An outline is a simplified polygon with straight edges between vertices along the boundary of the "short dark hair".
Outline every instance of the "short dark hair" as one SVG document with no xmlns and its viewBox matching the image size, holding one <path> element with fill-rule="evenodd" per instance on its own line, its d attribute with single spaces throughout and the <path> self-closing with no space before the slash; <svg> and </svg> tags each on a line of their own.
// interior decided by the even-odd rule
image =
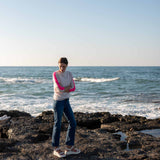
<svg viewBox="0 0 160 160">
<path fill-rule="evenodd" d="M 58 62 L 59 63 L 63 63 L 67 65 L 68 65 L 68 61 L 66 57 L 61 57 Z"/>
</svg>

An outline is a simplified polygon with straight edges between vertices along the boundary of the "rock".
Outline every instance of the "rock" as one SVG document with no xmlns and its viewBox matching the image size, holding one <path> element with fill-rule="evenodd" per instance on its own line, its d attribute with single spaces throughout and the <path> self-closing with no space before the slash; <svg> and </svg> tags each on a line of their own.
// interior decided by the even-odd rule
<svg viewBox="0 0 160 160">
<path fill-rule="evenodd" d="M 110 124 L 101 124 L 101 129 L 105 130 L 112 133 L 117 132 L 115 131 L 119 129 L 117 129 L 113 126 Z"/>
<path fill-rule="evenodd" d="M 146 118 L 145 117 L 137 116 L 126 115 L 126 116 L 120 118 L 124 119 L 122 120 L 129 124 L 138 123 L 142 123 L 146 121 Z"/>
<path fill-rule="evenodd" d="M 54 115 L 53 111 L 43 111 L 45 112 L 41 112 L 43 113 L 41 114 L 37 117 L 35 118 L 41 120 L 44 122 L 53 122 L 54 120 Z"/>
<path fill-rule="evenodd" d="M 85 127 L 89 129 L 93 129 L 100 128 L 101 124 L 100 117 L 103 115 L 100 113 L 95 113 L 95 114 L 93 113 L 89 114 L 79 113 L 75 113 L 75 118 L 77 122 L 77 125 L 81 127 Z"/>
<path fill-rule="evenodd" d="M 123 141 L 119 142 L 118 144 L 122 150 L 128 149 L 127 148 L 127 142 Z"/>
<path fill-rule="evenodd" d="M 121 137 L 121 135 L 117 134 L 113 134 L 113 136 L 115 139 L 120 141 Z"/>
<path fill-rule="evenodd" d="M 25 112 L 21 112 L 17 110 L 13 110 L 7 111 L 1 110 L 0 113 L 0 117 L 4 115 L 6 115 L 12 117 L 27 117 L 25 116 L 31 117 L 31 115 L 30 114 Z"/>
<path fill-rule="evenodd" d="M 100 116 L 103 118 L 100 118 L 101 124 L 106 123 L 110 123 L 111 121 L 111 114 L 108 112 L 101 114 L 104 116 Z"/>
<path fill-rule="evenodd" d="M 4 127 L 0 128 L 0 138 L 8 138 L 7 131 L 8 133 L 8 128 L 7 127 Z"/>
<path fill-rule="evenodd" d="M 114 122 L 119 122 L 122 117 L 122 115 L 117 115 L 113 114 L 111 117 L 110 123 L 111 121 L 111 123 Z"/>
<path fill-rule="evenodd" d="M 110 160 L 143 159 L 158 159 L 160 156 L 160 139 L 137 131 L 144 129 L 155 128 L 160 128 L 160 119 L 150 120 L 143 117 L 136 116 L 132 116 L 112 115 L 108 112 L 96 113 L 85 113 L 75 112 L 75 118 L 77 122 L 77 126 L 75 142 L 76 147 L 80 148 L 82 152 L 78 155 L 67 156 L 67 160 L 104 160 L 102 159 Z M 19 159 L 23 160 L 34 159 L 40 160 L 47 159 L 51 160 L 60 159 L 52 155 L 53 149 L 51 142 L 53 126 L 54 122 L 54 115 L 52 111 L 48 111 L 42 112 L 42 114 L 36 117 L 33 117 L 26 113 L 17 111 L 16 111 L 14 116 L 12 111 L 0 111 L 0 113 L 3 117 L 3 115 L 11 116 L 10 120 L 0 121 L 0 160 L 9 160 Z M 66 137 L 66 131 L 68 126 L 68 122 L 63 117 L 60 144 L 64 150 L 65 139 Z M 126 133 L 127 138 L 122 140 L 121 136 L 117 134 L 112 134 L 118 131 Z"/>
<path fill-rule="evenodd" d="M 8 129 L 8 138 L 11 139 L 13 138 L 13 130 L 12 129 Z"/>
<path fill-rule="evenodd" d="M 52 133 L 53 127 L 53 123 L 41 123 L 37 126 L 39 126 L 38 129 L 39 132 L 49 134 L 51 135 Z"/>
<path fill-rule="evenodd" d="M 135 148 L 140 149 L 141 148 L 141 144 L 139 140 L 134 139 L 130 139 L 128 142 L 129 144 L 129 148 L 132 149 L 137 149 Z"/>
<path fill-rule="evenodd" d="M 47 140 L 48 140 L 50 135 L 48 134 L 43 133 L 39 132 L 38 134 L 32 135 L 30 135 L 32 136 L 27 138 L 31 140 L 31 143 L 36 143 L 43 142 Z"/>
<path fill-rule="evenodd" d="M 3 153 L 8 152 L 17 151 L 17 149 L 13 148 L 16 144 L 18 142 L 16 141 L 3 138 L 2 140 L 0 137 L 0 156 L 2 152 Z"/>
</svg>

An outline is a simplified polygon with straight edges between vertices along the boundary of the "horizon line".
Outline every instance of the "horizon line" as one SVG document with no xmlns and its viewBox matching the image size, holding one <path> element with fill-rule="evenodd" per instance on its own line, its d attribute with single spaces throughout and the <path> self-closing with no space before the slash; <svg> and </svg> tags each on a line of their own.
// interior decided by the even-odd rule
<svg viewBox="0 0 160 160">
<path fill-rule="evenodd" d="M 137 65 L 138 66 L 134 65 L 129 66 L 131 65 L 123 65 L 125 66 L 121 65 L 116 65 L 118 66 L 114 65 L 116 66 L 112 65 L 94 65 L 96 66 L 90 65 L 91 66 L 87 65 L 89 66 L 85 65 L 82 66 L 78 65 L 76 66 L 72 65 L 67 66 L 70 67 L 160 67 L 160 64 L 159 66 L 157 65 L 147 65 L 149 66 L 145 65 L 141 65 L 143 66 Z M 38 66 L 34 66 L 30 65 L 32 66 L 26 65 L 28 66 L 0 66 L 1 67 L 57 67 L 59 66 L 46 65 Z"/>
</svg>

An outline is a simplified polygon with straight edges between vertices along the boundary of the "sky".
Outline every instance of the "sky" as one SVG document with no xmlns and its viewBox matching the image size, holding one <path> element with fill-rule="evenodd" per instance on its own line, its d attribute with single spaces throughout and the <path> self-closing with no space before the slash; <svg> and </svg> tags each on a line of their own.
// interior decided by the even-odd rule
<svg viewBox="0 0 160 160">
<path fill-rule="evenodd" d="M 160 66 L 160 0 L 0 0 L 0 66 L 57 66 L 58 60 L 61 57 L 67 57 L 69 61 L 69 66 Z"/>
</svg>

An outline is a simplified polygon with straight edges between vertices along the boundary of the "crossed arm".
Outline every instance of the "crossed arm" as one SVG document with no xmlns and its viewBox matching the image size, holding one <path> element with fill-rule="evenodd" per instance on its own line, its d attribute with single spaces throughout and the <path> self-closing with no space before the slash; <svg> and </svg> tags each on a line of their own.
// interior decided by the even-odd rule
<svg viewBox="0 0 160 160">
<path fill-rule="evenodd" d="M 62 86 L 58 81 L 56 76 L 56 72 L 54 72 L 53 75 L 55 81 L 59 89 L 64 92 L 69 92 L 67 93 L 75 91 L 75 83 L 73 79 L 72 80 L 74 86 L 72 89 L 71 85 L 70 85 L 66 87 L 62 87 Z"/>
</svg>

